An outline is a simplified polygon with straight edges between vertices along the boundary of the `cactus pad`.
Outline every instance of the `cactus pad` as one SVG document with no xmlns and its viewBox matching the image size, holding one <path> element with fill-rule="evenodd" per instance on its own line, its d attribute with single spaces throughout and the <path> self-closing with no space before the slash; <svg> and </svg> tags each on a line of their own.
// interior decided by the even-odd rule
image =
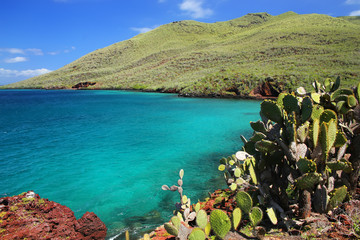
<svg viewBox="0 0 360 240">
<path fill-rule="evenodd" d="M 189 240 L 204 240 L 206 239 L 206 235 L 205 235 L 204 231 L 198 228 L 194 228 L 188 237 Z"/>
<path fill-rule="evenodd" d="M 350 162 L 345 159 L 341 159 L 341 160 L 333 162 L 327 162 L 327 166 L 333 171 L 342 170 L 346 173 L 351 173 L 352 169 L 352 165 L 351 162 Z"/>
<path fill-rule="evenodd" d="M 299 188 L 307 190 L 309 190 L 313 189 L 315 185 L 319 183 L 322 179 L 321 174 L 314 172 L 310 172 L 312 173 L 307 173 L 303 175 L 296 179 L 296 184 Z"/>
<path fill-rule="evenodd" d="M 354 95 L 349 95 L 347 99 L 347 105 L 351 108 L 355 107 L 357 104 L 358 104 L 356 99 Z"/>
<path fill-rule="evenodd" d="M 180 218 L 176 216 L 173 216 L 170 221 L 171 221 L 171 222 L 176 229 L 179 229 L 181 222 Z"/>
<path fill-rule="evenodd" d="M 336 189 L 332 192 L 328 206 L 328 210 L 330 210 L 336 207 L 341 203 L 343 202 L 347 195 L 347 187 L 345 186 L 343 186 Z"/>
<path fill-rule="evenodd" d="M 164 226 L 165 229 L 170 235 L 177 236 L 179 232 L 177 228 L 172 224 L 168 223 L 165 223 Z"/>
<path fill-rule="evenodd" d="M 302 102 L 301 109 L 301 118 L 302 122 L 304 122 L 308 120 L 311 117 L 313 109 L 313 104 L 310 98 L 309 97 L 305 97 Z"/>
<path fill-rule="evenodd" d="M 196 221 L 197 225 L 202 229 L 206 229 L 205 228 L 208 222 L 208 218 L 207 214 L 205 210 L 202 209 L 197 212 Z"/>
<path fill-rule="evenodd" d="M 267 210 L 266 211 L 269 218 L 273 225 L 277 225 L 278 222 L 274 208 L 270 207 L 272 208 L 267 208 Z"/>
<path fill-rule="evenodd" d="M 242 214 L 240 208 L 235 208 L 232 213 L 232 218 L 233 228 L 235 231 L 238 227 L 240 223 L 242 216 Z"/>
<path fill-rule="evenodd" d="M 317 167 L 315 161 L 310 160 L 306 158 L 301 158 L 296 162 L 298 169 L 299 167 L 300 172 L 304 174 L 304 173 L 315 172 Z"/>
<path fill-rule="evenodd" d="M 266 100 L 261 103 L 261 113 L 267 118 L 272 121 L 277 123 L 281 123 L 282 121 L 282 112 L 280 108 L 277 104 L 277 103 L 273 101 Z"/>
<path fill-rule="evenodd" d="M 250 124 L 251 128 L 255 131 L 257 132 L 266 133 L 266 129 L 264 124 L 263 122 L 259 120 L 260 121 L 254 122 L 251 121 Z"/>
<path fill-rule="evenodd" d="M 326 122 L 326 123 L 330 122 L 330 120 L 334 119 L 336 123 L 337 121 L 337 117 L 336 113 L 333 110 L 327 109 L 323 111 L 320 117 L 320 122 Z"/>
<path fill-rule="evenodd" d="M 263 214 L 262 210 L 258 207 L 253 207 L 249 213 L 249 217 L 251 222 L 253 226 L 257 226 L 262 220 L 263 216 Z"/>
<path fill-rule="evenodd" d="M 331 94 L 331 99 L 329 100 L 333 101 L 340 95 L 349 95 L 353 94 L 353 91 L 350 89 L 339 89 L 335 91 Z"/>
<path fill-rule="evenodd" d="M 318 105 L 314 105 L 313 108 L 311 117 L 313 120 L 318 119 L 320 119 L 321 114 L 324 112 L 324 108 L 322 106 Z"/>
<path fill-rule="evenodd" d="M 237 193 L 236 198 L 237 206 L 245 213 L 249 213 L 252 207 L 253 203 L 251 196 L 246 192 L 242 191 L 241 191 Z"/>
<path fill-rule="evenodd" d="M 335 139 L 334 146 L 336 147 L 340 147 L 344 145 L 347 141 L 347 139 L 345 135 L 343 135 L 345 134 L 341 132 L 337 132 L 336 137 L 336 141 Z"/>
<path fill-rule="evenodd" d="M 211 227 L 214 232 L 219 238 L 223 239 L 230 230 L 231 228 L 231 222 L 227 214 L 222 211 L 218 209 L 216 209 L 212 211 L 210 215 L 210 221 Z"/>
<path fill-rule="evenodd" d="M 283 105 L 286 112 L 290 113 L 292 112 L 299 113 L 300 111 L 299 103 L 297 99 L 294 95 L 290 94 L 287 94 L 283 99 Z"/>
<path fill-rule="evenodd" d="M 262 139 L 262 140 L 256 142 L 255 144 L 255 148 L 259 151 L 263 153 L 269 153 L 277 149 L 278 148 L 275 142 L 267 140 Z"/>
</svg>

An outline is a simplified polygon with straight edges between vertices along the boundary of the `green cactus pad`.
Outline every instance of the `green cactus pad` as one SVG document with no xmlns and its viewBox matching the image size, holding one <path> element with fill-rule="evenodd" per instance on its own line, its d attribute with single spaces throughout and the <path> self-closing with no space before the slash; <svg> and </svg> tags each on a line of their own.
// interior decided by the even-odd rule
<svg viewBox="0 0 360 240">
<path fill-rule="evenodd" d="M 316 184 L 318 184 L 322 179 L 321 174 L 314 172 L 310 172 L 312 173 L 307 173 L 303 175 L 296 179 L 296 185 L 301 189 L 308 190 L 312 190 Z"/>
<path fill-rule="evenodd" d="M 196 224 L 202 229 L 206 229 L 205 228 L 208 223 L 208 218 L 207 214 L 205 210 L 202 209 L 197 212 L 196 220 Z"/>
<path fill-rule="evenodd" d="M 311 117 L 313 120 L 318 119 L 320 119 L 321 114 L 323 113 L 324 109 L 321 105 L 314 105 L 313 108 Z"/>
<path fill-rule="evenodd" d="M 198 228 L 194 228 L 188 237 L 189 240 L 205 240 L 206 238 L 206 236 L 203 230 Z"/>
<path fill-rule="evenodd" d="M 205 230 L 204 230 L 206 235 L 209 236 L 211 231 L 211 225 L 209 221 L 205 228 Z"/>
<path fill-rule="evenodd" d="M 256 185 L 258 184 L 258 183 L 255 170 L 253 164 L 251 163 L 248 167 L 248 168 L 252 182 Z"/>
<path fill-rule="evenodd" d="M 281 123 L 282 121 L 282 112 L 280 108 L 277 104 L 277 103 L 273 101 L 266 100 L 261 103 L 261 113 L 267 118 L 272 121 L 277 123 Z"/>
<path fill-rule="evenodd" d="M 321 124 L 322 122 L 326 122 L 326 123 L 330 122 L 330 120 L 334 119 L 337 123 L 337 116 L 336 112 L 332 111 L 334 110 L 327 109 L 321 114 L 320 119 Z"/>
<path fill-rule="evenodd" d="M 255 148 L 255 142 L 252 142 L 250 141 L 246 143 L 243 148 L 248 154 L 253 155 L 257 154 L 257 152 Z"/>
<path fill-rule="evenodd" d="M 353 94 L 353 91 L 350 89 L 339 89 L 335 91 L 331 94 L 331 96 L 330 100 L 333 101 L 340 95 L 349 95 Z"/>
<path fill-rule="evenodd" d="M 194 204 L 194 209 L 196 213 L 198 213 L 201 207 L 201 204 L 198 202 L 195 206 Z"/>
<path fill-rule="evenodd" d="M 349 95 L 347 101 L 347 103 L 348 107 L 352 108 L 356 106 L 358 103 L 354 95 Z"/>
<path fill-rule="evenodd" d="M 339 95 L 339 97 L 338 95 L 334 101 L 336 102 L 343 101 L 347 101 L 348 97 L 348 95 Z"/>
<path fill-rule="evenodd" d="M 266 129 L 264 123 L 262 121 L 258 120 L 259 121 L 253 122 L 251 120 L 250 125 L 254 131 L 264 133 L 266 133 Z"/>
<path fill-rule="evenodd" d="M 343 202 L 347 195 L 348 191 L 346 186 L 342 186 L 334 190 L 330 195 L 331 196 L 330 199 L 328 206 L 328 210 L 330 210 L 336 207 L 341 203 Z"/>
<path fill-rule="evenodd" d="M 340 82 L 340 77 L 337 77 L 335 81 L 331 90 L 331 92 L 333 92 L 337 90 L 339 88 L 340 84 L 341 80 Z"/>
<path fill-rule="evenodd" d="M 321 86 L 321 85 L 316 79 L 312 84 L 313 87 L 316 92 L 320 92 Z"/>
<path fill-rule="evenodd" d="M 179 232 L 177 228 L 172 224 L 168 223 L 165 223 L 164 226 L 165 229 L 170 235 L 177 236 Z"/>
<path fill-rule="evenodd" d="M 283 99 L 283 103 L 284 109 L 285 109 L 287 113 L 296 112 L 294 113 L 299 113 L 300 111 L 299 103 L 297 99 L 294 95 L 290 94 L 287 94 Z"/>
<path fill-rule="evenodd" d="M 311 98 L 314 102 L 319 104 L 320 103 L 320 99 L 321 95 L 318 93 L 313 92 L 312 94 L 311 92 Z"/>
<path fill-rule="evenodd" d="M 357 86 L 357 92 L 356 90 L 357 93 L 357 98 L 359 103 L 360 101 L 360 81 L 359 84 Z"/>
<path fill-rule="evenodd" d="M 252 207 L 253 203 L 251 196 L 246 192 L 242 191 L 241 191 L 237 193 L 236 198 L 236 202 L 238 207 L 245 213 L 249 213 Z"/>
<path fill-rule="evenodd" d="M 306 122 L 306 123 L 300 126 L 297 130 L 297 138 L 301 141 L 299 142 L 304 143 L 307 138 L 309 131 L 309 122 Z"/>
<path fill-rule="evenodd" d="M 302 102 L 301 109 L 301 118 L 302 122 L 304 122 L 308 120 L 311 117 L 313 109 L 313 105 L 312 101 L 309 97 L 305 97 Z"/>
<path fill-rule="evenodd" d="M 336 106 L 336 110 L 341 114 L 347 114 L 349 112 L 350 108 L 348 107 L 347 100 L 345 101 L 341 101 L 337 102 Z"/>
<path fill-rule="evenodd" d="M 240 168 L 236 167 L 234 171 L 234 175 L 237 179 L 238 178 L 240 177 L 242 172 Z"/>
<path fill-rule="evenodd" d="M 332 88 L 334 83 L 328 78 L 327 79 L 326 78 L 324 82 L 325 90 L 326 92 L 330 92 Z"/>
<path fill-rule="evenodd" d="M 173 216 L 170 221 L 171 221 L 171 223 L 176 227 L 174 228 L 179 229 L 181 222 L 180 218 L 176 216 Z"/>
<path fill-rule="evenodd" d="M 266 138 L 266 135 L 262 133 L 258 132 L 254 133 L 253 135 L 249 140 L 249 141 L 256 142 L 260 141 L 261 140 Z"/>
<path fill-rule="evenodd" d="M 310 160 L 306 158 L 301 158 L 296 162 L 297 166 L 302 174 L 308 173 L 311 172 L 315 172 L 317 168 L 315 161 Z"/>
<path fill-rule="evenodd" d="M 258 225 L 262 220 L 263 216 L 263 214 L 262 210 L 258 207 L 253 207 L 249 213 L 249 217 L 251 222 L 254 227 Z"/>
<path fill-rule="evenodd" d="M 269 140 L 265 140 L 263 139 L 261 140 L 256 142 L 255 144 L 255 148 L 259 151 L 263 153 L 269 153 L 277 149 L 278 148 L 275 142 Z"/>
<path fill-rule="evenodd" d="M 240 208 L 235 208 L 232 213 L 232 219 L 233 229 L 236 230 L 237 230 L 238 227 L 241 221 L 242 215 Z"/>
<path fill-rule="evenodd" d="M 334 171 L 341 170 L 342 170 L 346 173 L 351 173 L 352 169 L 352 165 L 351 162 L 350 162 L 345 159 L 340 159 L 342 160 L 329 162 L 326 163 L 329 168 Z"/>
<path fill-rule="evenodd" d="M 314 146 L 314 148 L 317 146 L 319 137 L 320 130 L 319 119 L 314 119 L 313 123 L 312 134 L 312 138 Z"/>
<path fill-rule="evenodd" d="M 231 228 L 231 222 L 229 218 L 226 213 L 218 209 L 216 209 L 212 211 L 210 215 L 210 221 L 211 227 L 213 231 L 219 238 L 223 239 L 230 230 Z"/>
<path fill-rule="evenodd" d="M 269 218 L 273 225 L 277 225 L 278 221 L 274 208 L 270 207 L 272 208 L 267 208 L 267 210 L 266 211 Z"/>
<path fill-rule="evenodd" d="M 344 145 L 347 141 L 347 139 L 344 133 L 338 131 L 336 135 L 336 139 L 334 143 L 335 148 L 336 147 L 340 147 Z"/>
<path fill-rule="evenodd" d="M 280 93 L 278 97 L 276 103 L 277 101 L 277 103 L 282 109 L 284 107 L 283 102 L 283 98 L 288 94 L 286 93 Z"/>
<path fill-rule="evenodd" d="M 331 148 L 335 142 L 337 133 L 337 124 L 334 119 L 331 119 L 328 124 L 325 122 L 322 123 L 321 126 L 320 140 L 322 148 L 323 153 L 327 156 Z"/>
<path fill-rule="evenodd" d="M 226 167 L 224 164 L 220 164 L 218 167 L 219 172 L 220 171 L 224 171 Z"/>
</svg>

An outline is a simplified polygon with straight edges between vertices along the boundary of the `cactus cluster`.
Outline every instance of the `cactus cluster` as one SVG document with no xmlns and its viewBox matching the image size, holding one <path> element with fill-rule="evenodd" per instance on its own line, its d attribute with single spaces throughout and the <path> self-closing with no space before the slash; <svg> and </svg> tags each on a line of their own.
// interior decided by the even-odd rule
<svg viewBox="0 0 360 240">
<path fill-rule="evenodd" d="M 335 207 L 345 199 L 347 192 L 346 187 L 350 189 L 356 186 L 360 171 L 353 171 L 360 166 L 359 151 L 355 153 L 350 150 L 355 143 L 360 141 L 355 139 L 360 137 L 360 110 L 359 103 L 360 83 L 353 89 L 340 89 L 340 78 L 333 82 L 327 78 L 322 86 L 317 80 L 313 84 L 314 89 L 313 93 L 307 93 L 304 88 L 299 88 L 296 93 L 281 93 L 276 101 L 272 100 L 266 100 L 261 103 L 261 120 L 249 124 L 254 131 L 253 136 L 248 140 L 241 136 L 244 143 L 243 150 L 249 155 L 243 154 L 248 160 L 252 158 L 248 173 L 259 190 L 260 194 L 259 198 L 268 209 L 267 214 L 273 223 L 277 222 L 275 211 L 284 217 L 284 213 L 289 209 L 289 203 L 297 202 L 303 194 L 310 194 L 310 198 L 306 198 L 308 203 L 299 203 L 301 208 L 312 204 L 314 210 L 325 211 Z M 224 164 L 223 171 L 234 172 L 232 164 Z M 286 191 L 292 187 L 296 192 L 291 197 Z M 236 182 L 235 173 L 226 181 Z M 235 162 L 235 166 L 243 170 L 247 168 L 241 167 Z M 259 214 L 254 210 L 252 216 Z M 315 199 L 319 201 L 310 201 Z"/>
</svg>

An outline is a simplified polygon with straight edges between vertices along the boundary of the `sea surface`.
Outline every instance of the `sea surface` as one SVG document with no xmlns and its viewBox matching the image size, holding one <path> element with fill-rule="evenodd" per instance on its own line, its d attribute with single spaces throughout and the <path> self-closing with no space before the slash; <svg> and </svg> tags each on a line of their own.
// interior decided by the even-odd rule
<svg viewBox="0 0 360 240">
<path fill-rule="evenodd" d="M 179 170 L 184 169 L 184 192 L 194 203 L 205 198 L 209 192 L 226 186 L 221 173 L 217 169 L 220 158 L 234 153 L 242 147 L 240 135 L 250 136 L 252 132 L 248 121 L 259 120 L 260 102 L 247 100 L 180 98 L 173 94 L 146 93 L 115 91 L 27 90 L 0 90 L 0 197 L 15 195 L 32 189 L 42 197 L 70 207 L 78 219 L 87 211 L 95 212 L 105 223 L 108 228 L 108 237 L 121 236 L 125 230 L 129 230 L 133 236 L 138 236 L 169 220 L 175 204 L 179 199 L 178 193 L 160 190 L 163 184 L 172 185 L 177 183 Z"/>
</svg>

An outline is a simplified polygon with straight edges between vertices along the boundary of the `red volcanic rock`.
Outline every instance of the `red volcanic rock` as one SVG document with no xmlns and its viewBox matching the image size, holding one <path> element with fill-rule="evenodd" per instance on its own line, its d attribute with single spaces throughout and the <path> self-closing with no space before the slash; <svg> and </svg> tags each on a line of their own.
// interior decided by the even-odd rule
<svg viewBox="0 0 360 240">
<path fill-rule="evenodd" d="M 77 221 L 73 212 L 67 207 L 40 197 L 39 195 L 30 191 L 17 196 L 1 198 L 0 201 L 0 239 L 58 239 L 81 240 L 90 240 L 105 239 L 107 230 L 105 224 L 93 213 L 87 212 Z"/>
</svg>

